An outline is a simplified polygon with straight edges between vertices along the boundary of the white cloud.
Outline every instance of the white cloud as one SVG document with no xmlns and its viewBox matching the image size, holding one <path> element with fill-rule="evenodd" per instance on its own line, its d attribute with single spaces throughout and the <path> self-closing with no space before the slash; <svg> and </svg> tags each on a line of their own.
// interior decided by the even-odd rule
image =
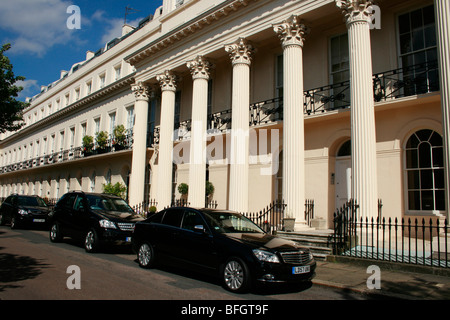
<svg viewBox="0 0 450 320">
<path fill-rule="evenodd" d="M 70 15 L 66 12 L 68 7 L 72 4 L 70 1 L 60 0 L 15 0 L 13 1 L 2 1 L 0 13 L 0 29 L 7 31 L 8 35 L 3 41 L 11 42 L 12 46 L 10 53 L 31 53 L 40 56 L 44 55 L 51 47 L 57 44 L 66 43 L 73 37 L 73 30 L 68 29 L 66 24 L 67 20 Z"/>
<path fill-rule="evenodd" d="M 124 22 L 123 18 L 108 18 L 103 10 L 98 10 L 92 15 L 91 20 L 95 20 L 102 23 L 105 27 L 106 32 L 101 36 L 100 44 L 103 45 L 107 43 L 116 38 L 121 37 L 122 33 L 122 27 Z M 128 21 L 127 20 L 127 24 L 131 25 L 136 27 L 143 18 L 141 17 L 134 20 Z"/>
<path fill-rule="evenodd" d="M 32 96 L 40 89 L 37 80 L 33 80 L 29 79 L 31 80 L 20 80 L 15 83 L 16 86 L 23 87 L 23 90 L 19 93 L 18 100 L 24 101 L 26 97 Z"/>
</svg>

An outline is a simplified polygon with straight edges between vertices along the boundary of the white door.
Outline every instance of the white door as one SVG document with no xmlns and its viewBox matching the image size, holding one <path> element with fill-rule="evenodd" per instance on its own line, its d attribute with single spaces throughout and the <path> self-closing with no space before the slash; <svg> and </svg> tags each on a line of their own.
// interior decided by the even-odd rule
<svg viewBox="0 0 450 320">
<path fill-rule="evenodd" d="M 335 169 L 335 204 L 336 208 L 342 207 L 351 197 L 351 157 L 340 157 L 336 158 Z"/>
</svg>

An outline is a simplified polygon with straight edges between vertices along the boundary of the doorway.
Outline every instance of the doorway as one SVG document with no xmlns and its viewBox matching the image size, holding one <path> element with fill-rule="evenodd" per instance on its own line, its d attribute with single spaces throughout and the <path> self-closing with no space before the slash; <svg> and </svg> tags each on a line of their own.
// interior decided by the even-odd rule
<svg viewBox="0 0 450 320">
<path fill-rule="evenodd" d="M 351 199 L 351 178 L 352 180 L 351 171 L 351 141 L 347 139 L 341 146 L 338 150 L 336 157 L 335 168 L 335 207 L 338 208 L 342 207 L 345 203 Z"/>
</svg>

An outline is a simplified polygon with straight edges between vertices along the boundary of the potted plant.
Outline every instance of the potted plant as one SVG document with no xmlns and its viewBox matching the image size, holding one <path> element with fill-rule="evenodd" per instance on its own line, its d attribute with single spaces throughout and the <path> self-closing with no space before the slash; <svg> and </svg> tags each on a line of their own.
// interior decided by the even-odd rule
<svg viewBox="0 0 450 320">
<path fill-rule="evenodd" d="M 208 181 L 206 181 L 205 188 L 205 195 L 208 202 L 212 200 L 211 199 L 215 189 L 212 183 Z"/>
<path fill-rule="evenodd" d="M 178 192 L 182 195 L 181 198 L 181 199 L 185 200 L 187 199 L 188 189 L 188 185 L 185 183 L 180 183 L 178 186 Z"/>
<path fill-rule="evenodd" d="M 119 125 L 115 127 L 113 131 L 113 146 L 116 151 L 125 149 L 126 139 L 126 130 L 124 126 L 123 125 Z"/>
<path fill-rule="evenodd" d="M 108 137 L 108 133 L 105 131 L 98 131 L 96 135 L 96 142 L 98 150 L 99 153 L 103 153 L 108 151 L 107 149 Z"/>
<path fill-rule="evenodd" d="M 94 141 L 93 137 L 89 135 L 85 135 L 82 139 L 82 143 L 84 156 L 88 156 L 92 154 L 92 150 L 94 146 L 93 140 Z"/>
</svg>

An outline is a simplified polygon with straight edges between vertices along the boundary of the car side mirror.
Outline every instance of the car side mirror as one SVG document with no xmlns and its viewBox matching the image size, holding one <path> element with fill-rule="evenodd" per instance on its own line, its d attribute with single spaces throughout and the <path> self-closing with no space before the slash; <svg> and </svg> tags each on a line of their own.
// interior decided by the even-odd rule
<svg viewBox="0 0 450 320">
<path fill-rule="evenodd" d="M 194 227 L 194 231 L 197 232 L 201 233 L 205 233 L 206 231 L 203 225 L 195 225 Z"/>
</svg>

